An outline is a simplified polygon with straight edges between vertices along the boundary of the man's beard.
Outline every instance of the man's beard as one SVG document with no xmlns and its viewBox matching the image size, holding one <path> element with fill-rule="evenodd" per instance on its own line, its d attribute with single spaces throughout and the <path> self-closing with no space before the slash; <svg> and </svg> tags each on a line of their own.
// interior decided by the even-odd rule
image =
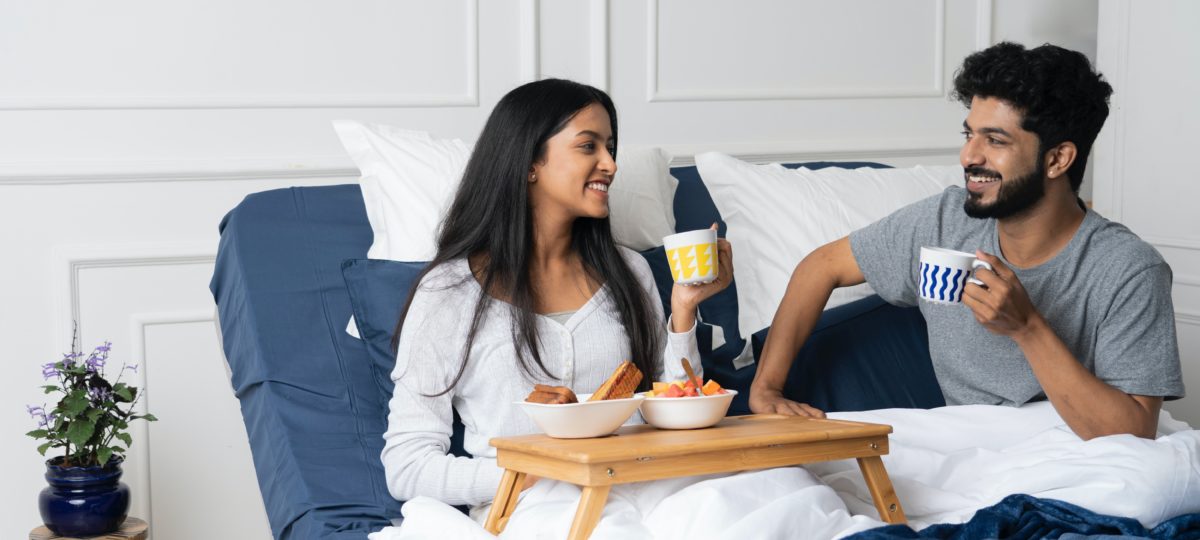
<svg viewBox="0 0 1200 540">
<path fill-rule="evenodd" d="M 968 190 L 963 209 L 969 217 L 982 219 L 987 218 L 1002 219 L 1019 214 L 1027 210 L 1041 200 L 1045 193 L 1044 176 L 1044 164 L 1038 159 L 1035 170 L 1026 176 L 1004 181 L 1003 178 L 995 201 L 988 205 L 980 203 L 981 195 Z M 973 175 L 999 177 L 999 173 L 978 167 L 969 167 L 964 170 L 964 179 Z"/>
</svg>

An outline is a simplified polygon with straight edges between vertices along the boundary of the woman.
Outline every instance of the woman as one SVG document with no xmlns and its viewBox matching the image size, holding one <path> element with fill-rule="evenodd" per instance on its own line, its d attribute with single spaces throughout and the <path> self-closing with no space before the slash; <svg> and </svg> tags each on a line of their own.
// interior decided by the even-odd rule
<svg viewBox="0 0 1200 540">
<path fill-rule="evenodd" d="M 495 107 L 481 134 L 439 235 L 437 255 L 414 288 L 397 327 L 397 364 L 392 376 L 396 383 L 382 455 L 390 494 L 402 501 L 425 495 L 449 504 L 479 506 L 493 499 L 501 477 L 489 438 L 537 432 L 536 426 L 516 406 L 538 383 L 566 386 L 578 392 L 592 392 L 625 360 L 633 361 L 644 374 L 642 390 L 654 380 L 685 378 L 679 358 L 688 358 L 697 374 L 701 369 L 695 334 L 697 304 L 729 285 L 732 276 L 731 251 L 725 240 L 719 242 L 719 280 L 705 285 L 673 288 L 671 321 L 667 332 L 648 265 L 636 252 L 615 245 L 609 228 L 607 191 L 616 171 L 617 123 L 613 101 L 601 90 L 573 82 L 550 79 L 526 84 L 508 93 Z M 464 447 L 474 458 L 447 456 L 455 409 L 466 427 Z"/>
</svg>

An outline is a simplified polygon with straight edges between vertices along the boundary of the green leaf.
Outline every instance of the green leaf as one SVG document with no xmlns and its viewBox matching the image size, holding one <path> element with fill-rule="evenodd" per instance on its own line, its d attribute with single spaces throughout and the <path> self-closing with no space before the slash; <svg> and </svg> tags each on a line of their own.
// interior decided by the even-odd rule
<svg viewBox="0 0 1200 540">
<path fill-rule="evenodd" d="M 37 438 L 44 438 L 48 436 L 48 431 L 43 429 L 37 429 L 39 430 L 34 430 L 27 433 L 26 435 L 30 437 Z"/>
<path fill-rule="evenodd" d="M 37 449 L 40 454 L 44 456 L 46 452 L 51 446 L 55 444 L 53 441 L 40 445 Z"/>
<path fill-rule="evenodd" d="M 158 421 L 158 419 L 153 415 L 148 413 L 142 416 L 140 417 L 148 421 Z"/>
<path fill-rule="evenodd" d="M 123 383 L 118 383 L 113 389 L 113 394 L 119 397 L 124 401 L 128 402 L 134 400 L 134 394 L 129 387 L 128 387 Z"/>
<path fill-rule="evenodd" d="M 105 412 L 103 409 L 93 408 L 89 408 L 85 414 L 85 417 L 92 422 L 96 422 Z"/>
<path fill-rule="evenodd" d="M 104 466 L 113 454 L 113 448 L 105 447 L 101 446 L 97 451 L 97 458 L 100 466 Z"/>
<path fill-rule="evenodd" d="M 60 390 L 59 386 L 53 385 L 45 385 L 44 387 L 43 385 L 44 393 L 44 394 L 48 394 L 52 392 Z"/>
<path fill-rule="evenodd" d="M 88 399 L 84 390 L 80 389 L 76 389 L 64 398 L 60 404 L 63 414 L 69 417 L 76 417 L 88 407 L 89 403 Z"/>
<path fill-rule="evenodd" d="M 115 425 L 117 429 L 122 430 L 128 429 L 129 426 L 127 422 L 119 419 L 114 422 L 114 427 Z"/>
<path fill-rule="evenodd" d="M 66 436 L 69 441 L 76 446 L 81 447 L 91 438 L 95 429 L 95 424 L 85 419 L 79 419 L 70 423 Z"/>
<path fill-rule="evenodd" d="M 132 438 L 129 434 L 125 433 L 115 433 L 115 437 L 125 443 L 126 446 L 128 447 L 132 445 Z"/>
</svg>

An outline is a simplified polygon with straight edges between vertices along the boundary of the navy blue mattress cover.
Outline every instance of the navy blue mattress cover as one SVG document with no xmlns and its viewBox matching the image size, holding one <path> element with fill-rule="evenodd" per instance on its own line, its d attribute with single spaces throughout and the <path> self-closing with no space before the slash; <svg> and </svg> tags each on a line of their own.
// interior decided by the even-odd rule
<svg viewBox="0 0 1200 540">
<path fill-rule="evenodd" d="M 340 269 L 344 259 L 365 258 L 372 236 L 358 185 L 278 189 L 249 195 L 220 223 L 221 239 L 211 288 L 217 303 L 225 353 L 233 374 L 232 383 L 241 407 L 272 532 L 276 538 L 363 538 L 399 517 L 400 503 L 389 496 L 379 458 L 386 426 L 387 398 L 379 394 L 372 375 L 372 363 L 363 343 L 344 332 L 352 310 Z M 924 323 L 916 309 L 891 306 L 874 297 L 826 312 L 793 368 L 786 388 L 787 394 L 828 410 L 858 410 L 887 407 L 932 407 L 944 404 L 929 363 Z M 705 227 L 720 218 L 693 166 L 672 170 L 681 183 L 675 200 L 678 231 Z M 724 385 L 747 393 L 754 368 L 734 369 L 731 362 L 744 342 L 735 340 L 704 358 L 706 371 Z M 757 354 L 767 330 L 761 330 L 751 340 Z M 748 413 L 744 398 L 731 408 L 730 414 Z M 737 320 L 735 315 L 712 313 L 707 319 Z"/>
</svg>

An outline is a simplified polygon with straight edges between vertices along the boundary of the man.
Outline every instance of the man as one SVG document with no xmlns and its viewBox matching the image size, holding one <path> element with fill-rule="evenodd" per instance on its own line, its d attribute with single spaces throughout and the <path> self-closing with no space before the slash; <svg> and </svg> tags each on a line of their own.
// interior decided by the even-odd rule
<svg viewBox="0 0 1200 540">
<path fill-rule="evenodd" d="M 824 416 L 820 410 L 783 398 L 782 390 L 791 361 L 811 331 L 833 288 L 868 282 L 882 298 L 895 305 L 919 305 L 927 323 L 933 367 L 948 404 L 1001 404 L 1014 406 L 1047 398 L 1070 428 L 1083 439 L 1122 433 L 1154 438 L 1162 401 L 1184 396 L 1170 293 L 1173 274 L 1160 255 L 1126 228 L 1089 210 L 1077 196 L 1089 151 L 1107 115 L 1111 88 L 1082 54 L 1047 44 L 1030 50 L 1016 44 L 1002 43 L 968 56 L 955 78 L 955 97 L 969 107 L 960 157 L 966 184 L 906 207 L 867 227 L 815 250 L 796 267 L 771 328 L 750 393 L 752 411 Z M 984 285 L 967 284 L 961 305 L 918 301 L 918 255 L 922 245 L 973 252 L 995 270 L 978 269 L 975 275 Z"/>
</svg>

